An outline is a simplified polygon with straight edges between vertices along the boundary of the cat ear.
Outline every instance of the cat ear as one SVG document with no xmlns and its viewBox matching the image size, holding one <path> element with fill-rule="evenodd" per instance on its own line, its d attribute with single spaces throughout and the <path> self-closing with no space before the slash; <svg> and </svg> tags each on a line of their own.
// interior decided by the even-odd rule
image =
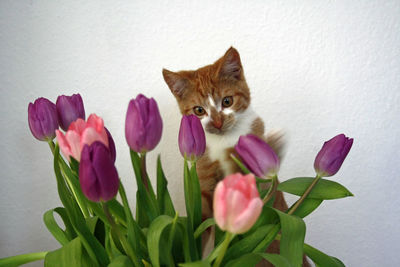
<svg viewBox="0 0 400 267">
<path fill-rule="evenodd" d="M 163 69 L 162 71 L 165 82 L 166 82 L 174 96 L 181 98 L 183 95 L 185 91 L 188 82 L 186 78 L 181 77 L 178 73 L 172 72 L 166 69 Z"/>
<path fill-rule="evenodd" d="M 236 80 L 240 80 L 244 79 L 243 74 L 242 66 L 239 53 L 238 52 L 235 48 L 231 47 L 230 47 L 222 58 L 220 59 L 221 65 L 219 73 L 220 77 L 231 78 Z"/>
</svg>

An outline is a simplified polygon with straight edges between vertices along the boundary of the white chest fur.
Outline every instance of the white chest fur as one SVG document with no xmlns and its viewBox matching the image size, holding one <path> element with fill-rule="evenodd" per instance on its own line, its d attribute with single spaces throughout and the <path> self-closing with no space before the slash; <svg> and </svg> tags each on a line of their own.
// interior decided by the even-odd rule
<svg viewBox="0 0 400 267">
<path fill-rule="evenodd" d="M 237 142 L 240 136 L 250 133 L 253 122 L 258 117 L 256 113 L 249 107 L 242 113 L 238 113 L 236 116 L 236 123 L 234 127 L 229 131 L 221 135 L 212 134 L 206 132 L 206 139 L 208 151 L 208 156 L 213 162 L 218 160 L 225 175 L 231 174 L 233 170 L 232 169 L 231 161 L 228 160 L 226 152 L 226 149 L 233 147 Z"/>
</svg>

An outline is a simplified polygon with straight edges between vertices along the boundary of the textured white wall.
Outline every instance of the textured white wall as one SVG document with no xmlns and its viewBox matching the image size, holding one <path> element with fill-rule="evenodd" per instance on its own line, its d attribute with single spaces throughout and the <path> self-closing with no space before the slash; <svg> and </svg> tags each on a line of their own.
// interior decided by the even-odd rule
<svg viewBox="0 0 400 267">
<path fill-rule="evenodd" d="M 177 134 L 180 118 L 176 104 L 162 78 L 161 69 L 165 67 L 172 70 L 193 69 L 214 62 L 231 44 L 239 50 L 252 94 L 254 108 L 264 119 L 268 128 L 282 127 L 286 132 L 288 139 L 287 153 L 280 174 L 282 180 L 295 176 L 313 175 L 313 159 L 324 141 L 342 131 L 355 139 L 353 148 L 338 175 L 333 178 L 343 184 L 355 194 L 354 198 L 324 202 L 318 210 L 306 219 L 308 228 L 306 241 L 320 249 L 341 259 L 349 266 L 398 266 L 400 205 L 399 199 L 400 101 L 400 1 L 392 1 L 142 1 L 0 1 L 0 126 L 1 153 L 0 162 L 0 257 L 23 253 L 54 249 L 59 246 L 42 223 L 42 213 L 59 205 L 50 153 L 45 143 L 38 142 L 32 137 L 27 124 L 27 105 L 41 95 L 55 101 L 57 95 L 80 92 L 84 99 L 87 114 L 96 113 L 102 117 L 115 138 L 117 147 L 117 166 L 133 204 L 135 187 L 124 136 L 124 119 L 128 101 L 140 92 L 157 99 L 164 121 L 164 131 L 162 141 L 150 158 L 149 166 L 154 168 L 156 154 L 161 153 L 174 202 L 183 210 L 181 172 L 181 159 L 177 146 Z"/>
</svg>

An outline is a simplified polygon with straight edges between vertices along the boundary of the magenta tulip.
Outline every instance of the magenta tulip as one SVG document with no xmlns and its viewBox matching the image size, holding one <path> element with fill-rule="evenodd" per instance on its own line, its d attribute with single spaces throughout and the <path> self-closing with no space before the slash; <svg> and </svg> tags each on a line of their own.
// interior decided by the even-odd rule
<svg viewBox="0 0 400 267">
<path fill-rule="evenodd" d="M 217 184 L 214 194 L 214 200 L 213 204 L 214 212 L 214 217 L 218 226 L 222 229 L 232 233 L 239 234 L 246 232 L 253 226 L 261 213 L 262 209 L 263 203 L 259 196 L 254 175 L 250 174 L 244 175 L 237 173 L 228 176 Z"/>
<path fill-rule="evenodd" d="M 197 159 L 203 155 L 205 151 L 206 146 L 205 133 L 200 121 L 197 116 L 193 115 L 189 115 L 187 116 L 183 116 L 181 122 L 179 134 L 179 148 L 182 156 L 186 156 L 189 160 L 193 160 Z"/>
<path fill-rule="evenodd" d="M 86 122 L 80 118 L 70 124 L 69 128 L 65 135 L 61 131 L 57 130 L 56 133 L 61 152 L 69 161 L 71 156 L 76 160 L 80 162 L 81 152 L 85 144 L 89 145 L 96 141 L 101 141 L 108 149 L 109 145 L 109 138 L 105 129 L 103 119 L 94 114 L 91 114 Z"/>
<path fill-rule="evenodd" d="M 114 165 L 114 162 L 110 155 L 108 148 L 102 143 L 97 141 L 89 145 L 85 145 L 82 151 L 79 172 L 79 179 L 82 191 L 88 199 L 95 202 L 111 200 L 117 194 L 119 186 L 119 179 L 117 171 Z"/>
<path fill-rule="evenodd" d="M 324 177 L 332 176 L 338 172 L 340 168 L 351 148 L 353 143 L 353 139 L 347 137 L 343 134 L 340 134 L 329 140 L 325 142 L 323 146 L 317 155 L 314 163 L 314 167 L 316 171 L 319 176 Z"/>
<path fill-rule="evenodd" d="M 125 135 L 127 143 L 132 150 L 140 153 L 153 150 L 160 140 L 163 126 L 162 121 L 156 101 L 152 98 L 148 98 L 141 94 L 139 94 L 136 98 L 131 100 L 129 104 L 126 116 L 125 129 Z"/>
<path fill-rule="evenodd" d="M 271 147 L 264 141 L 258 137 L 249 133 L 248 135 L 240 137 L 238 142 L 235 146 L 235 150 L 239 155 L 242 161 L 247 168 L 258 177 L 270 177 L 276 175 L 279 169 L 280 163 L 278 157 Z"/>
<path fill-rule="evenodd" d="M 37 98 L 33 104 L 29 102 L 28 111 L 28 119 L 29 127 L 32 133 L 35 138 L 41 141 L 49 141 L 53 139 L 56 135 L 55 131 L 58 129 L 58 120 L 57 116 L 56 105 L 47 99 L 45 98 Z"/>
<path fill-rule="evenodd" d="M 85 120 L 85 112 L 83 103 L 82 98 L 79 94 L 73 94 L 72 96 L 68 96 L 62 95 L 57 97 L 56 105 L 59 123 L 61 128 L 66 131 L 71 123 L 75 121 L 79 118 Z"/>
</svg>

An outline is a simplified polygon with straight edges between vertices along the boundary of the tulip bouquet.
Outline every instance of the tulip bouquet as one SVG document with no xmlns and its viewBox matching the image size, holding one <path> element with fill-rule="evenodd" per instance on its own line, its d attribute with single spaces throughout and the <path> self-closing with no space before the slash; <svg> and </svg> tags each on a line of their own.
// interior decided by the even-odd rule
<svg viewBox="0 0 400 267">
<path fill-rule="evenodd" d="M 54 160 L 54 169 L 58 192 L 62 205 L 46 212 L 43 217 L 45 225 L 62 247 L 55 250 L 21 255 L 0 259 L 0 266 L 14 266 L 44 258 L 44 266 L 182 266 L 186 267 L 227 266 L 253 266 L 263 259 L 277 266 L 302 266 L 304 253 L 318 266 L 344 266 L 341 261 L 304 243 L 305 229 L 303 218 L 315 210 L 323 200 L 342 198 L 353 195 L 339 183 L 321 178 L 334 175 L 340 168 L 354 141 L 341 134 L 326 142 L 316 157 L 314 164 L 317 176 L 293 178 L 278 184 L 277 177 L 280 162 L 273 150 L 261 139 L 253 135 L 241 136 L 235 148 L 236 154 L 231 156 L 243 171 L 228 176 L 217 184 L 213 202 L 214 218 L 202 219 L 201 191 L 196 170 L 196 161 L 205 151 L 206 146 L 205 133 L 197 116 L 183 116 L 179 133 L 179 148 L 184 160 L 183 178 L 186 216 L 180 216 L 173 205 L 160 159 L 158 157 L 156 184 L 154 188 L 147 173 L 146 156 L 160 141 L 162 130 L 162 120 L 155 100 L 141 95 L 130 101 L 126 115 L 125 134 L 137 183 L 136 202 L 135 210 L 130 208 L 124 188 L 115 166 L 116 152 L 113 139 L 100 117 L 92 113 L 86 121 L 82 97 L 78 94 L 71 96 L 59 96 L 55 104 L 43 97 L 28 106 L 28 120 L 30 129 L 34 137 L 49 144 Z M 294 205 L 285 211 L 276 210 L 272 206 L 277 190 L 300 196 Z M 210 253 L 205 253 L 202 238 L 213 233 L 214 247 Z M 274 240 L 280 240 L 280 254 L 267 253 L 267 249 Z M 61 219 L 63 226 L 55 218 L 56 213 Z"/>
</svg>

